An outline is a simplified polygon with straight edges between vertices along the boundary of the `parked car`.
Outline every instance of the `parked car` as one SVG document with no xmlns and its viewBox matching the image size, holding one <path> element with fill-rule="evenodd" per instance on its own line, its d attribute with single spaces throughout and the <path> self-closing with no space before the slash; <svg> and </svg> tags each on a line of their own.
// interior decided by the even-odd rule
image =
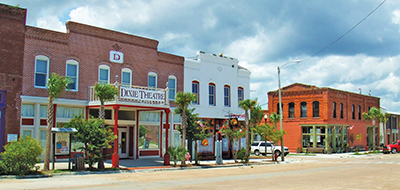
<svg viewBox="0 0 400 190">
<path fill-rule="evenodd" d="M 269 141 L 254 141 L 251 146 L 251 153 L 255 154 L 257 156 L 261 154 L 265 154 L 265 147 L 267 147 L 267 154 L 277 153 L 280 157 L 281 151 L 281 146 L 279 145 L 274 145 L 273 142 Z M 284 147 L 284 155 L 287 156 L 285 155 L 289 154 L 289 149 L 286 147 Z"/>
<path fill-rule="evenodd" d="M 400 151 L 400 140 L 396 140 L 398 141 L 395 141 L 391 144 L 387 145 L 383 147 L 383 153 L 386 154 L 390 153 L 395 154 L 399 151 Z"/>
</svg>

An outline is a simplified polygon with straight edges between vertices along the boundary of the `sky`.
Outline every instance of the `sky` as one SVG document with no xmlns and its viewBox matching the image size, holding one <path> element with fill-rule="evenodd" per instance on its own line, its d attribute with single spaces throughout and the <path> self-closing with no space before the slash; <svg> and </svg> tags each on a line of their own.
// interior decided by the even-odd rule
<svg viewBox="0 0 400 190">
<path fill-rule="evenodd" d="M 400 113 L 400 1 L 396 0 L 289 0 L 285 1 L 271 0 L 179 0 L 39 0 L 0 0 L 2 4 L 15 5 L 27 9 L 27 25 L 59 31 L 66 32 L 65 23 L 69 20 L 153 39 L 159 40 L 159 51 L 187 57 L 194 57 L 197 51 L 220 54 L 238 59 L 240 65 L 251 71 L 250 94 L 252 99 L 257 98 L 259 104 L 266 108 L 268 101 L 267 93 L 278 89 L 278 80 L 277 67 L 286 64 L 281 70 L 281 81 L 282 87 L 295 83 L 300 83 L 337 89 L 379 97 L 381 106 L 385 107 L 387 111 Z M 298 58 L 300 63 L 294 63 Z"/>
</svg>

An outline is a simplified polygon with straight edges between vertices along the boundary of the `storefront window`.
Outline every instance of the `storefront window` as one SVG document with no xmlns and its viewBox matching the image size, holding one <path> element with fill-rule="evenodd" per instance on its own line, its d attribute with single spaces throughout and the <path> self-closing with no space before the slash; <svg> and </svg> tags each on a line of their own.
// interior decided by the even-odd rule
<svg viewBox="0 0 400 190">
<path fill-rule="evenodd" d="M 158 126 L 148 125 L 140 125 L 139 128 L 139 149 L 141 150 L 154 149 L 158 149 L 160 140 L 159 141 L 160 135 L 159 128 L 161 128 L 157 125 Z"/>
<path fill-rule="evenodd" d="M 305 148 L 309 147 L 313 147 L 313 128 L 312 126 L 302 127 L 302 147 Z"/>
</svg>

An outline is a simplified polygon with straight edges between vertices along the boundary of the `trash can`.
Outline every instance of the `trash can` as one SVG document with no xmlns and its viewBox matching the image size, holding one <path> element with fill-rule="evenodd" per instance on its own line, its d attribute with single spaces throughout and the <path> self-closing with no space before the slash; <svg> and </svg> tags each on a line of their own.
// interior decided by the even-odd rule
<svg viewBox="0 0 400 190">
<path fill-rule="evenodd" d="M 80 170 L 84 170 L 85 168 L 84 159 L 83 154 L 79 153 L 75 153 L 77 154 L 74 154 L 73 158 L 71 158 L 72 166 L 72 170 L 76 171 Z"/>
</svg>

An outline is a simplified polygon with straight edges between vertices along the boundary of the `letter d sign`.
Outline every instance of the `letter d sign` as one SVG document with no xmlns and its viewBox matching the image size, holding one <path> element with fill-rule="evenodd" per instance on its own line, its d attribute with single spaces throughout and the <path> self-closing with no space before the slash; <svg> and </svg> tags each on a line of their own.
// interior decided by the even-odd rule
<svg viewBox="0 0 400 190">
<path fill-rule="evenodd" d="M 123 53 L 121 52 L 111 50 L 110 53 L 110 61 L 116 63 L 123 63 Z"/>
</svg>

